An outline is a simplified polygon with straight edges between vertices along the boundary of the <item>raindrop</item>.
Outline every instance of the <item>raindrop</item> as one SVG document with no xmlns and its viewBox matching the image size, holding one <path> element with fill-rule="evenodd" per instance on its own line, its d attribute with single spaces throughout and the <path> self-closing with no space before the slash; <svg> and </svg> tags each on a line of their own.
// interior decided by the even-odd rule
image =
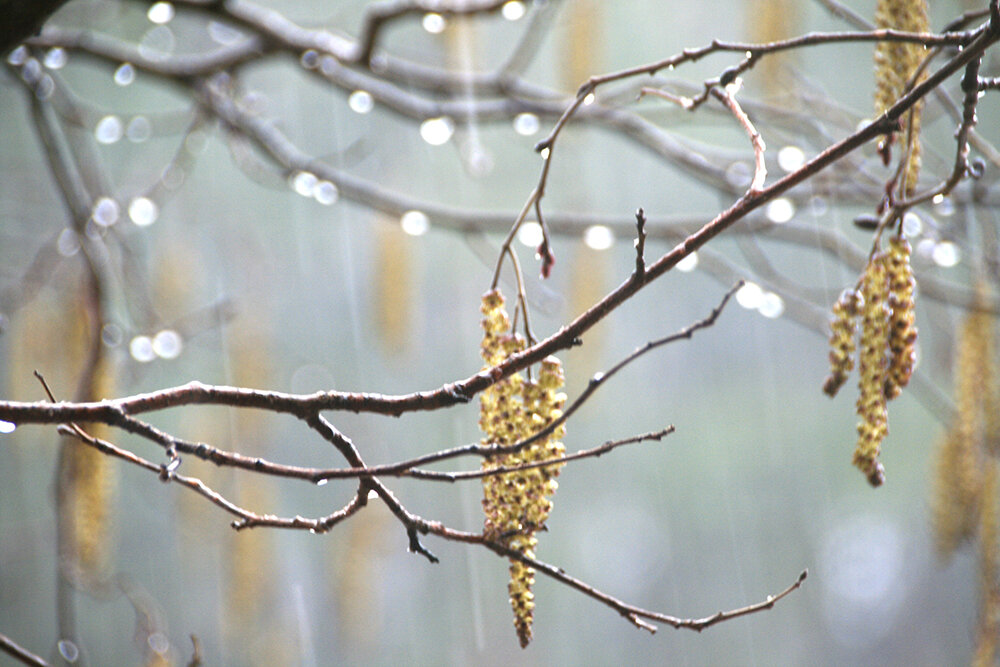
<svg viewBox="0 0 1000 667">
<path fill-rule="evenodd" d="M 152 340 L 147 336 L 141 335 L 135 337 L 130 341 L 129 348 L 130 355 L 136 360 L 142 363 L 147 363 L 155 359 L 156 355 L 153 349 L 153 345 Z"/>
<path fill-rule="evenodd" d="M 828 207 L 826 199 L 818 194 L 809 199 L 810 208 L 812 215 L 817 217 L 821 217 L 827 213 Z"/>
<path fill-rule="evenodd" d="M 763 316 L 773 319 L 780 317 L 784 313 L 785 307 L 783 299 L 779 295 L 772 292 L 767 292 L 762 295 L 761 302 L 757 309 Z"/>
<path fill-rule="evenodd" d="M 406 212 L 401 216 L 400 223 L 401 227 L 405 233 L 414 236 L 420 236 L 426 233 L 429 229 L 430 225 L 430 221 L 426 214 L 417 210 L 411 210 Z"/>
<path fill-rule="evenodd" d="M 494 162 L 490 152 L 480 145 L 476 145 L 468 150 L 463 152 L 466 159 L 466 165 L 470 174 L 475 177 L 483 177 L 492 172 L 494 166 Z"/>
<path fill-rule="evenodd" d="M 953 200 L 949 197 L 945 197 L 941 195 L 938 195 L 932 200 L 935 206 L 936 213 L 944 217 L 948 217 L 954 214 L 955 208 Z"/>
<path fill-rule="evenodd" d="M 21 72 L 22 79 L 26 82 L 32 85 L 37 83 L 42 74 L 42 67 L 38 60 L 34 58 L 29 58 L 24 65 Z"/>
<path fill-rule="evenodd" d="M 176 331 L 166 329 L 157 333 L 153 338 L 151 344 L 151 348 L 154 354 L 164 359 L 175 359 L 180 355 L 183 345 L 181 337 Z"/>
<path fill-rule="evenodd" d="M 431 12 L 424 15 L 422 22 L 422 26 L 428 33 L 435 34 L 439 34 L 444 31 L 446 24 L 445 18 L 440 14 Z"/>
<path fill-rule="evenodd" d="M 198 155 L 203 151 L 207 143 L 207 139 L 204 133 L 196 130 L 189 133 L 184 141 L 185 150 L 192 155 Z"/>
<path fill-rule="evenodd" d="M 753 310 L 760 308 L 764 298 L 764 293 L 760 286 L 752 282 L 746 282 L 736 293 L 736 297 L 737 301 L 742 307 Z"/>
<path fill-rule="evenodd" d="M 182 167 L 172 164 L 165 166 L 161 174 L 161 181 L 164 187 L 169 190 L 176 190 L 182 185 L 186 177 L 186 173 Z"/>
<path fill-rule="evenodd" d="M 726 180 L 732 187 L 745 187 L 749 186 L 752 180 L 752 174 L 750 166 L 744 162 L 741 161 L 730 164 L 725 173 Z"/>
<path fill-rule="evenodd" d="M 141 55 L 150 59 L 161 61 L 167 59 L 174 51 L 176 44 L 176 39 L 172 30 L 168 26 L 160 25 L 146 32 L 141 39 L 139 43 L 139 51 Z"/>
<path fill-rule="evenodd" d="M 307 69 L 314 69 L 319 66 L 320 58 L 319 53 L 312 49 L 304 51 L 300 57 L 300 64 Z"/>
<path fill-rule="evenodd" d="M 15 66 L 22 66 L 27 59 L 28 55 L 28 49 L 23 45 L 16 47 L 8 56 L 7 59 L 8 64 Z"/>
<path fill-rule="evenodd" d="M 943 241 L 936 244 L 933 249 L 931 256 L 933 261 L 939 266 L 946 268 L 955 267 L 961 260 L 961 253 L 960 249 L 954 242 L 948 241 Z"/>
<path fill-rule="evenodd" d="M 147 639 L 147 643 L 153 652 L 159 655 L 164 655 L 169 651 L 170 645 L 168 638 L 161 632 L 152 632 Z M 180 459 L 174 459 L 179 465 Z M 173 461 L 170 465 L 174 465 Z"/>
<path fill-rule="evenodd" d="M 425 120 L 420 127 L 420 134 L 424 141 L 434 146 L 446 144 L 454 133 L 454 125 L 451 119 L 447 117 L 439 117 Z"/>
<path fill-rule="evenodd" d="M 116 84 L 120 86 L 126 86 L 132 83 L 135 79 L 135 68 L 129 63 L 123 63 L 114 71 L 113 79 Z"/>
<path fill-rule="evenodd" d="M 919 576 L 909 556 L 908 537 L 894 520 L 872 515 L 856 515 L 842 519 L 823 535 L 819 546 L 817 568 L 826 574 L 820 584 L 825 614 L 833 637 L 860 650 L 868 650 L 894 626 L 907 597 L 914 578 Z"/>
<path fill-rule="evenodd" d="M 766 216 L 772 222 L 778 224 L 782 224 L 791 220 L 795 214 L 795 207 L 793 202 L 789 198 L 782 197 L 773 200 L 769 203 L 766 209 Z"/>
<path fill-rule="evenodd" d="M 614 236 L 612 230 L 606 226 L 602 225 L 591 225 L 585 230 L 584 237 L 584 243 L 589 247 L 595 250 L 605 250 L 611 247 L 614 243 Z"/>
<path fill-rule="evenodd" d="M 311 197 L 318 180 L 314 174 L 304 171 L 298 171 L 293 175 L 291 185 L 295 192 L 306 197 Z"/>
<path fill-rule="evenodd" d="M 98 225 L 102 227 L 108 227 L 114 224 L 118 221 L 120 214 L 120 207 L 116 200 L 108 197 L 101 197 L 96 202 L 92 210 L 91 219 Z"/>
<path fill-rule="evenodd" d="M 173 19 L 175 12 L 173 5 L 169 2 L 160 1 L 155 3 L 150 6 L 147 12 L 147 17 L 150 22 L 157 24 L 165 24 Z"/>
<path fill-rule="evenodd" d="M 133 223 L 141 227 L 149 226 L 157 220 L 159 212 L 157 204 L 152 200 L 146 197 L 136 197 L 129 203 L 128 214 Z"/>
<path fill-rule="evenodd" d="M 780 168 L 786 172 L 791 172 L 800 168 L 805 162 L 805 154 L 798 146 L 786 146 L 779 150 L 777 158 Z"/>
<path fill-rule="evenodd" d="M 675 267 L 678 270 L 682 272 L 689 272 L 694 270 L 698 264 L 698 255 L 696 251 L 691 253 L 678 262 Z"/>
<path fill-rule="evenodd" d="M 327 206 L 335 203 L 339 197 L 339 191 L 335 184 L 329 181 L 323 180 L 318 182 L 314 189 L 313 194 L 314 199 L 319 203 Z"/>
<path fill-rule="evenodd" d="M 327 367 L 319 364 L 307 364 L 297 368 L 292 374 L 288 386 L 293 393 L 311 393 L 316 391 L 334 388 L 336 383 L 334 378 Z"/>
<path fill-rule="evenodd" d="M 584 97 L 583 104 L 584 106 L 588 106 L 594 103 L 596 97 L 594 93 L 589 93 Z"/>
<path fill-rule="evenodd" d="M 43 59 L 43 63 L 47 68 L 55 70 L 63 67 L 66 65 L 68 58 L 67 52 L 61 47 L 55 47 L 48 50 Z"/>
<path fill-rule="evenodd" d="M 526 12 L 525 4 L 519 0 L 511 0 L 502 5 L 501 12 L 503 18 L 509 21 L 516 21 L 523 17 Z"/>
<path fill-rule="evenodd" d="M 122 120 L 117 116 L 113 115 L 109 115 L 102 118 L 97 124 L 95 131 L 95 137 L 98 142 L 105 145 L 116 143 L 122 138 L 123 133 Z"/>
<path fill-rule="evenodd" d="M 331 76 L 340 69 L 339 63 L 337 61 L 333 56 L 327 55 L 323 55 L 320 59 L 319 68 L 322 73 L 327 76 Z"/>
<path fill-rule="evenodd" d="M 539 153 L 542 159 L 547 161 L 549 157 L 551 152 L 549 147 L 544 147 Z"/>
<path fill-rule="evenodd" d="M 60 233 L 56 244 L 58 253 L 66 258 L 74 255 L 80 250 L 80 244 L 78 234 L 72 229 L 66 228 Z"/>
<path fill-rule="evenodd" d="M 539 223 L 533 221 L 524 223 L 520 226 L 517 237 L 519 241 L 524 245 L 531 248 L 536 248 L 543 242 L 543 232 Z"/>
<path fill-rule="evenodd" d="M 41 100 L 45 100 L 49 98 L 54 91 L 55 87 L 54 81 L 50 75 L 44 74 L 36 85 L 35 92 L 36 97 Z"/>
<path fill-rule="evenodd" d="M 353 111 L 360 114 L 366 114 L 373 110 L 374 106 L 374 100 L 371 94 L 363 90 L 356 90 L 349 96 L 348 101 L 349 108 Z"/>
<path fill-rule="evenodd" d="M 0 420 L 0 433 L 4 434 L 8 434 L 13 432 L 16 428 L 16 424 L 4 420 Z"/>
<path fill-rule="evenodd" d="M 79 658 L 80 654 L 79 649 L 74 642 L 66 639 L 62 639 L 57 642 L 57 649 L 61 657 L 69 663 L 75 663 Z"/>
<path fill-rule="evenodd" d="M 904 214 L 902 222 L 902 230 L 904 235 L 908 237 L 914 237 L 922 233 L 923 225 L 921 218 L 916 213 L 909 211 Z"/>
<path fill-rule="evenodd" d="M 239 31 L 223 23 L 214 21 L 210 21 L 207 28 L 210 38 L 220 45 L 228 47 L 233 46 L 241 41 L 243 36 Z"/>
<path fill-rule="evenodd" d="M 935 248 L 936 248 L 938 242 L 931 238 L 923 238 L 916 244 L 915 251 L 917 255 L 925 259 L 932 260 Z"/>
<path fill-rule="evenodd" d="M 319 479 L 315 482 L 316 486 L 324 486 L 328 484 L 329 482 L 329 478 L 323 478 Z"/>
<path fill-rule="evenodd" d="M 123 341 L 124 333 L 122 327 L 115 323 L 110 322 L 103 325 L 101 331 L 101 339 L 105 347 L 114 348 L 120 345 Z"/>
<path fill-rule="evenodd" d="M 517 115 L 514 120 L 513 125 L 515 132 L 523 136 L 531 136 L 538 132 L 540 127 L 540 122 L 538 116 L 532 113 L 525 112 Z"/>
<path fill-rule="evenodd" d="M 152 135 L 152 127 L 151 123 L 147 117 L 141 115 L 137 115 L 130 120 L 126 129 L 126 136 L 132 143 L 141 143 L 149 139 Z"/>
</svg>

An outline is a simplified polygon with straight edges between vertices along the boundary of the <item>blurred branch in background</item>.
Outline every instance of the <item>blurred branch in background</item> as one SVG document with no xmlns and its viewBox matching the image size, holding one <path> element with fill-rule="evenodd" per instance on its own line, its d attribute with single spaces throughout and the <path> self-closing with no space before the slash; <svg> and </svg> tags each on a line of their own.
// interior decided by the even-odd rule
<svg viewBox="0 0 1000 667">
<path fill-rule="evenodd" d="M 1000 153 L 976 127 L 981 100 L 998 88 L 987 59 L 1000 36 L 1000 9 L 995 1 L 932 32 L 922 0 L 881 1 L 874 26 L 840 3 L 820 2 L 853 30 L 779 34 L 772 29 L 789 4 L 776 0 L 755 30 L 761 42 L 716 39 L 648 63 L 601 74 L 577 73 L 572 94 L 535 79 L 533 71 L 559 8 L 557 2 L 377 2 L 364 7 L 355 26 L 308 27 L 273 8 L 244 1 L 101 2 L 70 4 L 63 18 L 31 35 L 58 3 L 39 3 L 32 16 L 16 15 L 4 29 L 8 88 L 19 85 L 53 188 L 65 208 L 66 220 L 0 287 L 0 328 L 16 318 L 73 256 L 82 260 L 64 291 L 62 334 L 78 385 L 71 401 L 40 401 L 0 400 L 0 425 L 6 433 L 27 424 L 54 424 L 63 438 L 55 484 L 58 520 L 57 650 L 68 663 L 86 659 L 86 640 L 75 617 L 75 593 L 128 595 L 148 637 L 164 635 L 145 593 L 116 581 L 113 555 L 114 457 L 187 488 L 236 517 L 233 528 L 290 528 L 325 534 L 379 499 L 406 531 L 409 550 L 437 563 L 422 535 L 482 547 L 511 561 L 510 596 L 521 646 L 531 641 L 536 571 L 611 607 L 639 628 L 655 631 L 652 621 L 696 630 L 772 607 L 804 582 L 805 571 L 792 585 L 756 604 L 700 619 L 683 619 L 624 603 L 536 558 L 537 535 L 544 534 L 559 466 L 672 433 L 674 427 L 628 436 L 567 454 L 560 440 L 573 415 L 607 379 L 645 353 L 713 325 L 730 298 L 826 335 L 830 308 L 842 286 L 814 285 L 780 261 L 778 248 L 825 253 L 857 280 L 835 308 L 831 394 L 847 379 L 860 341 L 857 465 L 873 485 L 882 484 L 881 445 L 888 431 L 887 402 L 909 384 L 915 358 L 914 273 L 922 300 L 969 310 L 986 319 L 1000 314 L 1000 273 L 995 214 Z M 225 294 L 208 305 L 167 307 L 173 287 L 149 280 L 127 225 L 149 227 L 195 165 L 195 145 L 214 133 L 246 177 L 329 205 L 341 199 L 399 221 L 406 235 L 437 227 L 468 238 L 503 233 L 483 307 L 483 369 L 427 390 L 395 394 L 331 390 L 295 393 L 266 389 L 264 372 L 231 387 L 199 381 L 128 396 L 112 350 L 127 338 L 133 359 L 176 358 L 184 339 L 222 325 L 236 308 Z M 377 109 L 399 125 L 414 126 L 430 146 L 448 144 L 460 127 L 510 127 L 525 137 L 553 124 L 535 148 L 541 159 L 539 174 L 519 209 L 485 208 L 446 195 L 436 199 L 360 170 L 350 152 L 381 151 L 397 160 L 392 138 L 366 135 L 332 155 L 279 104 L 269 104 L 257 86 L 263 66 L 281 68 L 295 84 L 338 93 L 359 116 Z M 596 326 L 673 268 L 694 266 L 732 288 L 708 317 L 646 345 L 593 378 L 571 404 L 547 370 Z M 545 199 L 553 179 L 602 157 L 574 150 L 572 135 L 592 128 L 708 192 L 720 203 L 710 212 L 681 200 L 669 215 L 620 215 Z M 536 337 L 528 321 L 533 297 L 514 241 L 534 247 L 543 279 L 557 270 L 556 238 L 586 238 L 591 247 L 635 237 L 635 267 L 615 289 L 590 301 L 554 332 Z M 260 426 L 248 427 L 231 449 L 182 437 L 140 415 L 210 404 L 294 416 L 343 458 L 346 468 L 299 465 L 252 453 Z M 430 442 L 419 456 L 393 454 L 390 464 L 368 464 L 382 443 L 351 437 L 324 413 L 400 415 L 462 406 L 479 397 L 483 441 L 453 448 Z M 877 103 L 873 119 L 849 113 L 804 81 L 786 81 L 791 55 L 836 47 L 876 49 Z M 265 476 L 303 480 L 320 487 L 336 480 L 354 480 L 340 508 L 316 518 L 245 507 L 271 501 L 269 494 L 223 489 L 186 470 L 182 454 L 259 480 Z M 483 480 L 487 521 L 482 533 L 460 530 L 412 512 L 385 478 L 437 481 Z M 429 35 L 452 34 L 450 48 L 472 50 L 476 37 L 508 22 L 521 26 L 496 66 L 480 71 L 453 60 L 416 59 L 400 35 L 418 20 Z M 69 59 L 128 87 L 138 75 L 180 101 L 181 108 L 146 114 L 112 108 L 63 69 Z M 171 137 L 170 155 L 143 189 L 130 192 L 118 185 L 102 149 L 125 137 Z M 993 476 L 973 482 L 959 473 L 996 452 L 947 455 L 941 465 L 957 479 L 940 492 L 942 506 L 982 506 L 986 524 L 969 523 L 948 545 L 976 531 L 993 539 L 992 501 L 948 496 L 948 489 L 971 487 L 996 495 Z M 384 233 L 379 241 L 387 269 L 377 291 L 395 296 L 380 318 L 392 347 L 402 346 L 407 254 Z M 970 390 L 960 385 L 958 405 L 919 371 L 909 387 L 939 421 L 966 425 Z M 860 246 L 837 228 L 795 220 L 800 211 L 839 209 L 872 234 Z M 578 13 L 576 53 L 597 31 L 598 4 Z M 677 113 L 722 121 L 695 138 L 677 129 Z M 108 426 L 162 448 L 162 464 L 116 439 Z M 727 62 L 701 81 L 680 79 L 677 72 L 711 58 Z M 424 467 L 468 456 L 483 461 L 476 471 L 431 470 Z M 961 252 L 971 258 L 965 280 L 944 279 L 936 269 L 955 265 Z M 984 547 L 985 590 L 996 599 L 996 555 Z M 470 175 L 482 167 L 471 136 L 458 155 Z M 951 132 L 946 149 L 921 147 L 934 126 Z M 508 274 L 517 288 L 509 317 L 498 289 Z M 983 638 L 994 627 L 995 601 L 983 604 Z M 31 655 L 6 639 L 0 648 L 30 665 Z M 737 259 L 716 248 L 722 234 L 736 240 Z M 87 12 L 117 17 L 91 26 Z M 668 251 L 654 257 L 652 241 L 667 241 Z M 954 430 L 949 447 L 973 437 Z M 202 223 L 208 228 L 215 212 L 207 205 Z M 179 652 L 168 643 L 156 655 Z"/>
</svg>

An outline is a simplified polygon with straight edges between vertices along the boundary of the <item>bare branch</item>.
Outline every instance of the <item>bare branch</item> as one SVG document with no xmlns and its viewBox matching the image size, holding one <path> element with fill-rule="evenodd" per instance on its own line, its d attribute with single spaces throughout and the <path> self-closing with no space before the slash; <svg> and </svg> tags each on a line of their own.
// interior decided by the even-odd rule
<svg viewBox="0 0 1000 667">
<path fill-rule="evenodd" d="M 48 667 L 49 663 L 39 656 L 18 644 L 4 634 L 0 633 L 0 650 L 26 665 L 33 665 L 37 667 Z"/>
</svg>

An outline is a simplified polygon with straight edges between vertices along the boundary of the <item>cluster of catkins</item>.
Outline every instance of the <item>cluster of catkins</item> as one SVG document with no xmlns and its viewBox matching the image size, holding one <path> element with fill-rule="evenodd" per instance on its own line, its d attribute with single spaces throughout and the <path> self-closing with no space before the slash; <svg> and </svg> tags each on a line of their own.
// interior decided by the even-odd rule
<svg viewBox="0 0 1000 667">
<path fill-rule="evenodd" d="M 483 469 L 509 468 L 537 462 L 557 461 L 550 465 L 491 475 L 483 478 L 484 497 L 482 503 L 485 515 L 484 536 L 534 559 L 537 540 L 534 534 L 543 528 L 552 507 L 551 497 L 557 489 L 557 478 L 565 450 L 561 440 L 566 430 L 561 424 L 550 434 L 521 449 L 493 454 L 483 460 Z M 479 426 L 484 433 L 483 444 L 500 448 L 509 447 L 530 437 L 561 417 L 566 397 L 562 390 L 564 379 L 561 362 L 553 355 L 541 361 L 537 379 L 525 378 L 519 373 L 512 374 L 481 393 Z M 487 368 L 495 366 L 525 347 L 525 339 L 511 332 L 503 296 L 497 288 L 483 295 L 481 308 L 484 333 L 480 352 Z M 522 647 L 528 646 L 532 635 L 534 569 L 512 558 L 508 588 L 517 634 Z"/>
<path fill-rule="evenodd" d="M 833 307 L 834 318 L 831 325 L 830 356 L 831 373 L 825 380 L 823 390 L 834 397 L 853 368 L 857 341 L 860 336 L 860 352 L 857 356 L 859 369 L 859 394 L 856 405 L 860 420 L 857 427 L 858 438 L 853 461 L 874 487 L 884 482 L 884 470 L 879 458 L 881 444 L 888 432 L 887 401 L 898 396 L 912 374 L 915 361 L 915 344 L 917 336 L 914 303 L 915 282 L 910 264 L 911 247 L 904 237 L 896 236 L 891 239 L 887 250 L 876 253 L 870 258 L 858 287 L 845 291 Z"/>
</svg>

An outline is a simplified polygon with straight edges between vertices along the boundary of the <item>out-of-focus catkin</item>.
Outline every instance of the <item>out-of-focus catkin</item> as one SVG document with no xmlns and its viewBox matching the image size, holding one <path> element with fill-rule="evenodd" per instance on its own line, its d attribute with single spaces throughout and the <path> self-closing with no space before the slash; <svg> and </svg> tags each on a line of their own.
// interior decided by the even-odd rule
<svg viewBox="0 0 1000 667">
<path fill-rule="evenodd" d="M 484 458 L 483 468 L 489 470 L 555 460 L 553 464 L 484 477 L 484 535 L 530 558 L 534 558 L 537 544 L 536 532 L 543 529 L 552 507 L 551 497 L 557 489 L 556 480 L 565 451 L 561 440 L 566 430 L 562 424 L 546 436 L 515 452 L 501 452 Z M 482 393 L 480 401 L 480 428 L 484 433 L 483 444 L 501 447 L 513 445 L 539 432 L 561 417 L 566 398 L 561 390 L 564 383 L 561 361 L 551 356 L 541 362 L 537 379 L 526 379 L 518 372 L 496 383 Z M 509 319 L 499 289 L 484 294 L 481 307 L 484 335 L 481 346 L 482 357 L 488 368 L 497 365 L 514 353 L 524 349 L 525 340 L 509 332 Z M 532 640 L 534 569 L 512 558 L 508 591 L 518 638 L 523 648 Z"/>
<path fill-rule="evenodd" d="M 948 556 L 961 544 L 974 537 L 979 519 L 983 481 L 981 471 L 991 447 L 987 440 L 993 417 L 988 412 L 995 406 L 992 400 L 995 390 L 993 339 L 995 331 L 992 315 L 977 308 L 967 315 L 956 338 L 955 375 L 955 418 L 939 444 L 935 466 L 932 502 L 932 520 L 939 551 L 942 556 Z M 981 287 L 976 306 L 984 300 Z"/>
<path fill-rule="evenodd" d="M 926 54 L 926 50 L 921 44 L 913 43 L 884 41 L 878 43 L 875 50 L 875 113 L 881 114 L 891 107 L 907 89 L 907 84 L 914 75 Z M 883 29 L 894 29 L 911 32 L 929 32 L 926 0 L 878 0 L 875 17 L 876 27 Z M 902 194 L 911 195 L 915 187 L 920 169 L 920 145 L 919 138 L 921 101 L 911 107 L 910 112 L 902 117 L 902 134 L 907 157 L 903 172 L 904 184 Z"/>
<path fill-rule="evenodd" d="M 991 458 L 987 465 L 983 475 L 979 529 L 980 552 L 979 573 L 979 617 L 977 637 L 972 663 L 973 667 L 988 667 L 996 664 L 997 646 L 1000 635 L 1000 542 L 998 542 L 997 481 L 999 463 Z"/>
</svg>

